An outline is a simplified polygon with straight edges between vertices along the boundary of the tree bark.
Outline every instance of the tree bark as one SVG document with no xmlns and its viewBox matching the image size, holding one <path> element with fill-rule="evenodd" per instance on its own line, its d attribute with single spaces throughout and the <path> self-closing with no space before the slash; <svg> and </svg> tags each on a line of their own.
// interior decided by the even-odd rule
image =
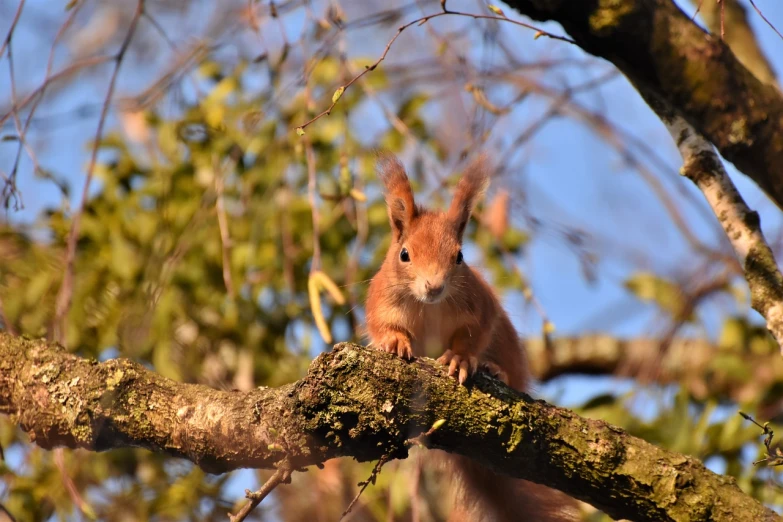
<svg viewBox="0 0 783 522">
<path fill-rule="evenodd" d="M 576 2 L 565 0 L 507 0 L 508 5 L 535 20 L 550 20 L 559 22 L 580 47 L 592 54 L 609 60 L 624 73 L 650 103 L 650 92 L 677 111 L 691 125 L 715 145 L 723 156 L 756 182 L 779 206 L 783 209 L 783 177 L 778 174 L 783 161 L 783 99 L 777 89 L 760 81 L 740 63 L 720 37 L 708 34 L 691 21 L 672 0 L 587 0 Z"/>
<path fill-rule="evenodd" d="M 82 359 L 42 340 L 31 340 L 0 333 L 0 411 L 9 415 L 42 448 L 62 446 L 98 451 L 133 446 L 188 459 L 214 474 L 242 467 L 271 468 L 283 460 L 295 469 L 321 463 L 333 457 L 352 456 L 359 460 L 406 457 L 411 442 L 468 456 L 501 473 L 551 486 L 600 508 L 613 517 L 644 521 L 772 521 L 780 518 L 740 490 L 733 479 L 709 472 L 698 460 L 655 447 L 605 422 L 581 418 L 572 412 L 521 395 L 480 373 L 468 387 L 456 385 L 434 361 L 424 358 L 409 363 L 395 356 L 344 343 L 315 359 L 304 379 L 276 389 L 259 388 L 247 393 L 219 391 L 200 385 L 185 384 L 166 379 L 125 358 L 102 362 Z"/>
<path fill-rule="evenodd" d="M 783 404 L 778 394 L 770 393 L 773 387 L 783 382 L 783 357 L 760 337 L 754 345 L 734 346 L 719 346 L 702 339 L 676 338 L 667 343 L 656 338 L 620 338 L 605 334 L 591 334 L 574 337 L 556 337 L 546 344 L 542 338 L 529 338 L 525 341 L 532 372 L 536 379 L 546 382 L 562 376 L 580 374 L 626 377 L 662 385 L 676 384 L 685 388 L 697 399 L 730 400 L 738 404 L 753 403 L 757 405 L 759 418 L 769 419 L 778 415 Z"/>
<path fill-rule="evenodd" d="M 724 40 L 741 63 L 760 80 L 766 84 L 772 85 L 779 89 L 776 73 L 764 52 L 760 46 L 749 19 L 746 6 L 742 4 L 740 0 L 725 0 L 721 2 L 706 2 L 699 0 L 690 0 L 694 10 L 698 9 L 702 19 L 713 34 L 723 34 Z"/>
</svg>

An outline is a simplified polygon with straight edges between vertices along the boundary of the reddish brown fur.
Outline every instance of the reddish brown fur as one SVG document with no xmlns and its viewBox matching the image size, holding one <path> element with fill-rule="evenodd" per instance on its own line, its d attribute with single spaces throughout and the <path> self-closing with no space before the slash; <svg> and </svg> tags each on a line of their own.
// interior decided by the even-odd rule
<svg viewBox="0 0 783 522">
<path fill-rule="evenodd" d="M 476 200 L 482 193 L 488 181 L 482 158 L 470 166 L 460 181 L 448 212 L 436 212 L 416 207 L 410 184 L 402 165 L 393 156 L 383 156 L 379 164 L 380 177 L 384 185 L 394 239 L 378 273 L 371 282 L 366 305 L 368 334 L 374 347 L 406 357 L 441 354 L 439 361 L 449 366 L 449 373 L 463 382 L 480 367 L 487 369 L 515 389 L 525 391 L 529 380 L 526 356 L 513 326 L 492 289 L 479 273 L 464 263 L 456 263 L 466 225 Z M 570 520 L 566 515 L 558 513 L 571 502 L 559 493 L 528 482 L 501 476 L 465 458 L 449 455 L 445 457 L 449 466 L 455 466 L 461 477 L 450 521 L 547 522 Z M 428 300 L 426 289 L 428 284 L 444 286 L 443 294 L 436 301 Z M 400 261 L 402 248 L 408 249 L 410 262 Z"/>
</svg>

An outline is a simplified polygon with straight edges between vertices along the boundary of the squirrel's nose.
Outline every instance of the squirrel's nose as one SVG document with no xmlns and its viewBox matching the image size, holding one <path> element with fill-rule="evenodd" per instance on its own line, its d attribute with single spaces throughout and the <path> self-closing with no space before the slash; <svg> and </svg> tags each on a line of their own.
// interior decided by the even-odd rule
<svg viewBox="0 0 783 522">
<path fill-rule="evenodd" d="M 435 285 L 426 280 L 425 284 L 425 288 L 427 292 L 427 296 L 431 298 L 437 297 L 442 293 L 444 289 L 444 285 L 442 283 L 438 285 Z"/>
</svg>

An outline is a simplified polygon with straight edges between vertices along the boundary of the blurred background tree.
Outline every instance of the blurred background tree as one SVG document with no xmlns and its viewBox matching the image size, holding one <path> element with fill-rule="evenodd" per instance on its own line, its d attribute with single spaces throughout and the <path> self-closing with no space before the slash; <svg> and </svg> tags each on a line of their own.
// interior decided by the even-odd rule
<svg viewBox="0 0 783 522">
<path fill-rule="evenodd" d="M 388 46 L 399 26 L 442 9 L 437 1 L 390 2 L 360 1 L 97 2 L 78 0 L 56 6 L 30 0 L 0 4 L 2 44 L 0 174 L 0 327 L 12 333 L 51 337 L 78 354 L 97 358 L 130 357 L 173 379 L 238 390 L 289 383 L 303 375 L 311 359 L 333 341 L 361 340 L 364 294 L 389 242 L 388 224 L 373 167 L 376 148 L 397 152 L 407 165 L 422 200 L 441 205 L 461 168 L 481 150 L 490 153 L 494 169 L 492 187 L 469 230 L 466 259 L 487 273 L 529 345 L 541 397 L 621 426 L 655 444 L 703 459 L 713 470 L 735 476 L 744 490 L 772 506 L 783 506 L 777 473 L 750 464 L 759 454 L 759 430 L 735 414 L 740 408 L 778 427 L 783 395 L 783 363 L 749 302 L 744 276 L 719 226 L 695 188 L 678 176 L 679 160 L 667 132 L 615 68 L 548 34 L 564 34 L 554 23 L 530 29 L 506 22 L 482 1 L 449 1 L 449 9 L 491 17 L 482 20 L 455 14 L 412 25 Z M 189 463 L 136 449 L 100 454 L 37 449 L 7 418 L 0 418 L 0 501 L 18 521 L 71 520 L 222 520 L 267 473 L 246 471 L 211 477 Z M 299 475 L 251 516 L 257 520 L 336 521 L 372 468 L 345 460 Z M 354 520 L 442 520 L 444 511 L 438 473 L 415 457 L 387 465 L 348 517 Z M 754 48 L 766 82 L 783 66 L 780 40 L 762 20 L 783 21 L 783 7 L 769 4 L 760 15 L 741 2 L 727 1 L 727 42 Z M 731 170 L 779 255 L 783 241 L 780 212 L 746 178 Z M 706 25 L 719 31 L 720 17 L 709 0 L 702 11 Z M 385 56 L 385 60 L 343 91 L 339 89 Z M 585 506 L 585 521 L 607 517 Z M 336 101 L 332 112 L 306 124 Z M 702 3 L 681 5 L 693 14 Z M 523 20 L 499 3 L 508 18 Z"/>
</svg>

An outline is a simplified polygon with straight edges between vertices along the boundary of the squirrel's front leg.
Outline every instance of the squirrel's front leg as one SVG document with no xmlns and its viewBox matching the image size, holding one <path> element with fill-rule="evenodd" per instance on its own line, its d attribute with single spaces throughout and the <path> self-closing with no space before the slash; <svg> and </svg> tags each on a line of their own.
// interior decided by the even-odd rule
<svg viewBox="0 0 783 522">
<path fill-rule="evenodd" d="M 411 343 L 411 337 L 407 332 L 395 329 L 384 329 L 377 337 L 377 341 L 373 341 L 373 345 L 380 350 L 390 353 L 396 354 L 405 359 L 412 360 L 413 354 Z"/>
<path fill-rule="evenodd" d="M 472 376 L 478 370 L 480 357 L 487 349 L 490 339 L 490 329 L 476 327 L 465 327 L 458 329 L 452 337 L 448 348 L 437 362 L 448 366 L 448 376 L 457 378 L 460 384 L 464 384 L 468 377 Z"/>
</svg>

